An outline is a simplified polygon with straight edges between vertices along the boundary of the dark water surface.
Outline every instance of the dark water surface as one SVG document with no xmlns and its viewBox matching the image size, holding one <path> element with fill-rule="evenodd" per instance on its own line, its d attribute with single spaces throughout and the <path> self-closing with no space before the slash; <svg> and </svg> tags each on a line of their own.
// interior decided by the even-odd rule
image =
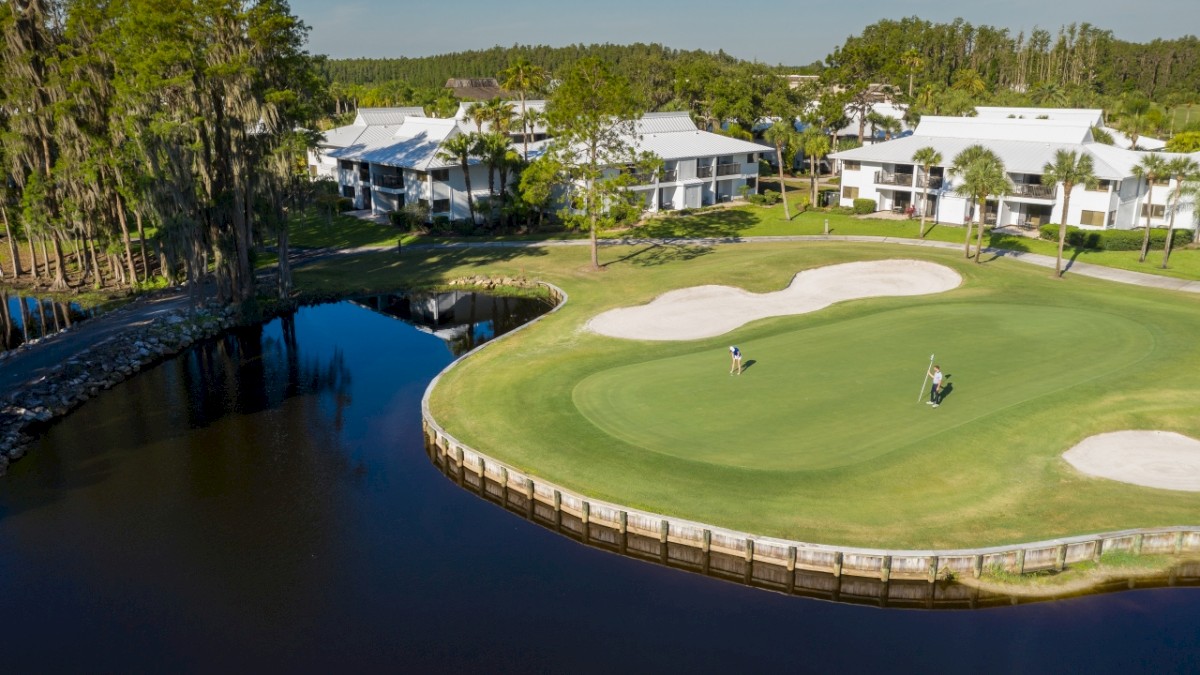
<svg viewBox="0 0 1200 675">
<path fill-rule="evenodd" d="M 403 299 L 381 298 L 302 309 L 294 316 L 205 345 L 119 385 L 51 428 L 37 448 L 0 480 L 0 672 L 351 671 L 458 672 L 740 672 L 887 669 L 891 672 L 1200 672 L 1200 589 L 1156 589 L 971 612 L 885 610 L 788 597 L 631 560 L 579 545 L 481 500 L 441 476 L 422 448 L 419 403 L 425 384 L 453 358 L 448 347 L 428 330 L 453 331 L 460 320 L 439 311 L 438 325 L 420 330 L 360 305 L 397 309 Z M 510 321 L 481 315 L 482 323 L 459 334 L 482 340 Z"/>
</svg>

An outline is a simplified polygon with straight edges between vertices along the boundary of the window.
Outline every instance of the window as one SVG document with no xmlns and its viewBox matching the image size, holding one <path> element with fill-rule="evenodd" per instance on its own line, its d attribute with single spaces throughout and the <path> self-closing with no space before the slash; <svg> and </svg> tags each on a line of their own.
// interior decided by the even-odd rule
<svg viewBox="0 0 1200 675">
<path fill-rule="evenodd" d="M 353 170 L 353 163 L 349 161 L 345 160 L 340 160 L 339 165 L 340 169 L 347 170 Z"/>
<path fill-rule="evenodd" d="M 756 161 L 753 153 L 746 155 L 746 163 L 748 164 L 752 164 Z"/>
<path fill-rule="evenodd" d="M 431 177 L 435 181 L 447 181 L 449 178 L 449 169 L 435 169 L 430 172 Z"/>
<path fill-rule="evenodd" d="M 353 187 L 349 186 L 342 186 L 342 197 L 347 198 L 353 199 L 355 196 L 355 192 Z"/>
<path fill-rule="evenodd" d="M 859 198 L 859 188 L 851 186 L 843 186 L 842 197 L 843 199 L 852 200 Z"/>
<path fill-rule="evenodd" d="M 861 163 L 858 161 L 853 161 L 847 160 L 843 162 L 843 170 L 852 170 L 856 171 L 861 169 Z"/>
<path fill-rule="evenodd" d="M 1102 227 L 1106 225 L 1106 218 L 1107 214 L 1105 212 L 1084 210 L 1081 213 L 1080 224 L 1083 225 Z"/>
<path fill-rule="evenodd" d="M 447 197 L 446 199 L 433 199 L 431 212 L 436 213 L 444 213 L 450 211 L 450 201 Z"/>
<path fill-rule="evenodd" d="M 1105 192 L 1109 191 L 1110 187 L 1113 187 L 1114 181 L 1108 180 L 1098 180 L 1094 188 L 1084 188 L 1089 191 L 1101 192 Z"/>
<path fill-rule="evenodd" d="M 1146 204 L 1142 204 L 1141 217 L 1145 218 L 1149 209 L 1151 219 L 1152 218 L 1160 218 L 1164 217 L 1165 211 L 1165 205 L 1151 204 Z"/>
</svg>

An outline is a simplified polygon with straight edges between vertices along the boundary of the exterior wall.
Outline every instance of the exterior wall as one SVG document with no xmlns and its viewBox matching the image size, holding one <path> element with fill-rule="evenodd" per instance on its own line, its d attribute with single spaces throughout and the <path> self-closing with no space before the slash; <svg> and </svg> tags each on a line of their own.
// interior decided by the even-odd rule
<svg viewBox="0 0 1200 675">
<path fill-rule="evenodd" d="M 450 167 L 448 180 L 432 180 L 432 174 L 409 169 L 403 169 L 404 187 L 394 189 L 375 187 L 372 193 L 372 211 L 380 214 L 396 210 L 405 205 L 426 202 L 430 208 L 430 217 L 446 217 L 452 220 L 469 220 L 471 211 L 467 199 L 466 184 L 461 167 Z M 471 193 L 477 202 L 488 197 L 488 179 L 486 166 L 481 165 L 471 165 Z M 364 184 L 357 182 L 357 172 L 342 171 L 344 184 L 353 185 L 360 190 Z M 434 210 L 436 200 L 449 200 L 449 209 Z M 380 176 L 373 168 L 378 166 L 373 164 L 372 181 L 378 181 Z M 509 185 L 513 184 L 515 176 L 509 175 Z M 356 207 L 361 208 L 361 196 L 356 202 Z"/>
<path fill-rule="evenodd" d="M 723 202 L 741 199 L 740 187 L 752 183 L 757 186 L 758 172 L 758 158 L 761 153 L 740 153 L 735 155 L 696 157 L 665 161 L 661 172 L 655 176 L 655 181 L 634 187 L 638 191 L 648 190 L 647 211 L 697 208 Z M 754 158 L 747 162 L 748 154 Z"/>
</svg>

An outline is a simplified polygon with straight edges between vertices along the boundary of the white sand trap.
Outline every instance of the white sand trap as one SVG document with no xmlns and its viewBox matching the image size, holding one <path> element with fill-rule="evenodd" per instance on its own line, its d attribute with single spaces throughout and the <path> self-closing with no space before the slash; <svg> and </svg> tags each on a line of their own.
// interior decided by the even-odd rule
<svg viewBox="0 0 1200 675">
<path fill-rule="evenodd" d="M 1085 474 L 1142 486 L 1192 492 L 1200 491 L 1200 441 L 1177 433 L 1160 431 L 1119 431 L 1089 437 L 1062 455 L 1066 461 Z"/>
<path fill-rule="evenodd" d="M 897 259 L 839 264 L 804 271 L 797 274 L 787 288 L 777 292 L 758 294 L 727 286 L 709 285 L 671 291 L 642 306 L 615 309 L 599 314 L 588 322 L 586 329 L 606 336 L 647 340 L 691 340 L 721 335 L 757 319 L 816 311 L 838 302 L 871 297 L 924 295 L 948 291 L 960 285 L 961 278 L 956 271 L 942 265 L 922 261 Z"/>
</svg>

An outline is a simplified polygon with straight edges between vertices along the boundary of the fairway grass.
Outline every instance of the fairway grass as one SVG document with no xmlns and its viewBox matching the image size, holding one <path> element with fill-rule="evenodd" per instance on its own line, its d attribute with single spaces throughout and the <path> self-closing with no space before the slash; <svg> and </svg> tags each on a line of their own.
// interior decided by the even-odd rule
<svg viewBox="0 0 1200 675">
<path fill-rule="evenodd" d="M 1128 528 L 1196 524 L 1200 495 L 1140 487 L 1082 475 L 1060 455 L 1088 435 L 1124 429 L 1162 429 L 1200 439 L 1200 300 L 1188 295 L 1079 278 L 1052 281 L 1042 269 L 1001 258 L 977 265 L 952 252 L 860 243 L 805 242 L 704 247 L 612 247 L 602 251 L 603 272 L 589 270 L 586 247 L 527 250 L 434 250 L 319 262 L 297 273 L 304 287 L 400 288 L 469 274 L 524 275 L 557 284 L 571 300 L 548 318 L 473 355 L 445 374 L 430 399 L 433 416 L 456 438 L 491 457 L 595 499 L 758 534 L 836 545 L 913 549 L 1000 545 Z M 758 320 L 717 338 L 682 342 L 650 342 L 603 337 L 582 330 L 589 318 L 609 309 L 645 304 L 667 291 L 714 283 L 764 293 L 783 289 L 798 271 L 846 261 L 918 258 L 951 267 L 964 278 L 961 287 L 933 296 L 854 299 L 805 315 Z M 938 410 L 916 401 L 932 351 L 954 389 Z M 728 343 L 741 346 L 748 367 L 742 376 L 729 376 Z"/>
</svg>

